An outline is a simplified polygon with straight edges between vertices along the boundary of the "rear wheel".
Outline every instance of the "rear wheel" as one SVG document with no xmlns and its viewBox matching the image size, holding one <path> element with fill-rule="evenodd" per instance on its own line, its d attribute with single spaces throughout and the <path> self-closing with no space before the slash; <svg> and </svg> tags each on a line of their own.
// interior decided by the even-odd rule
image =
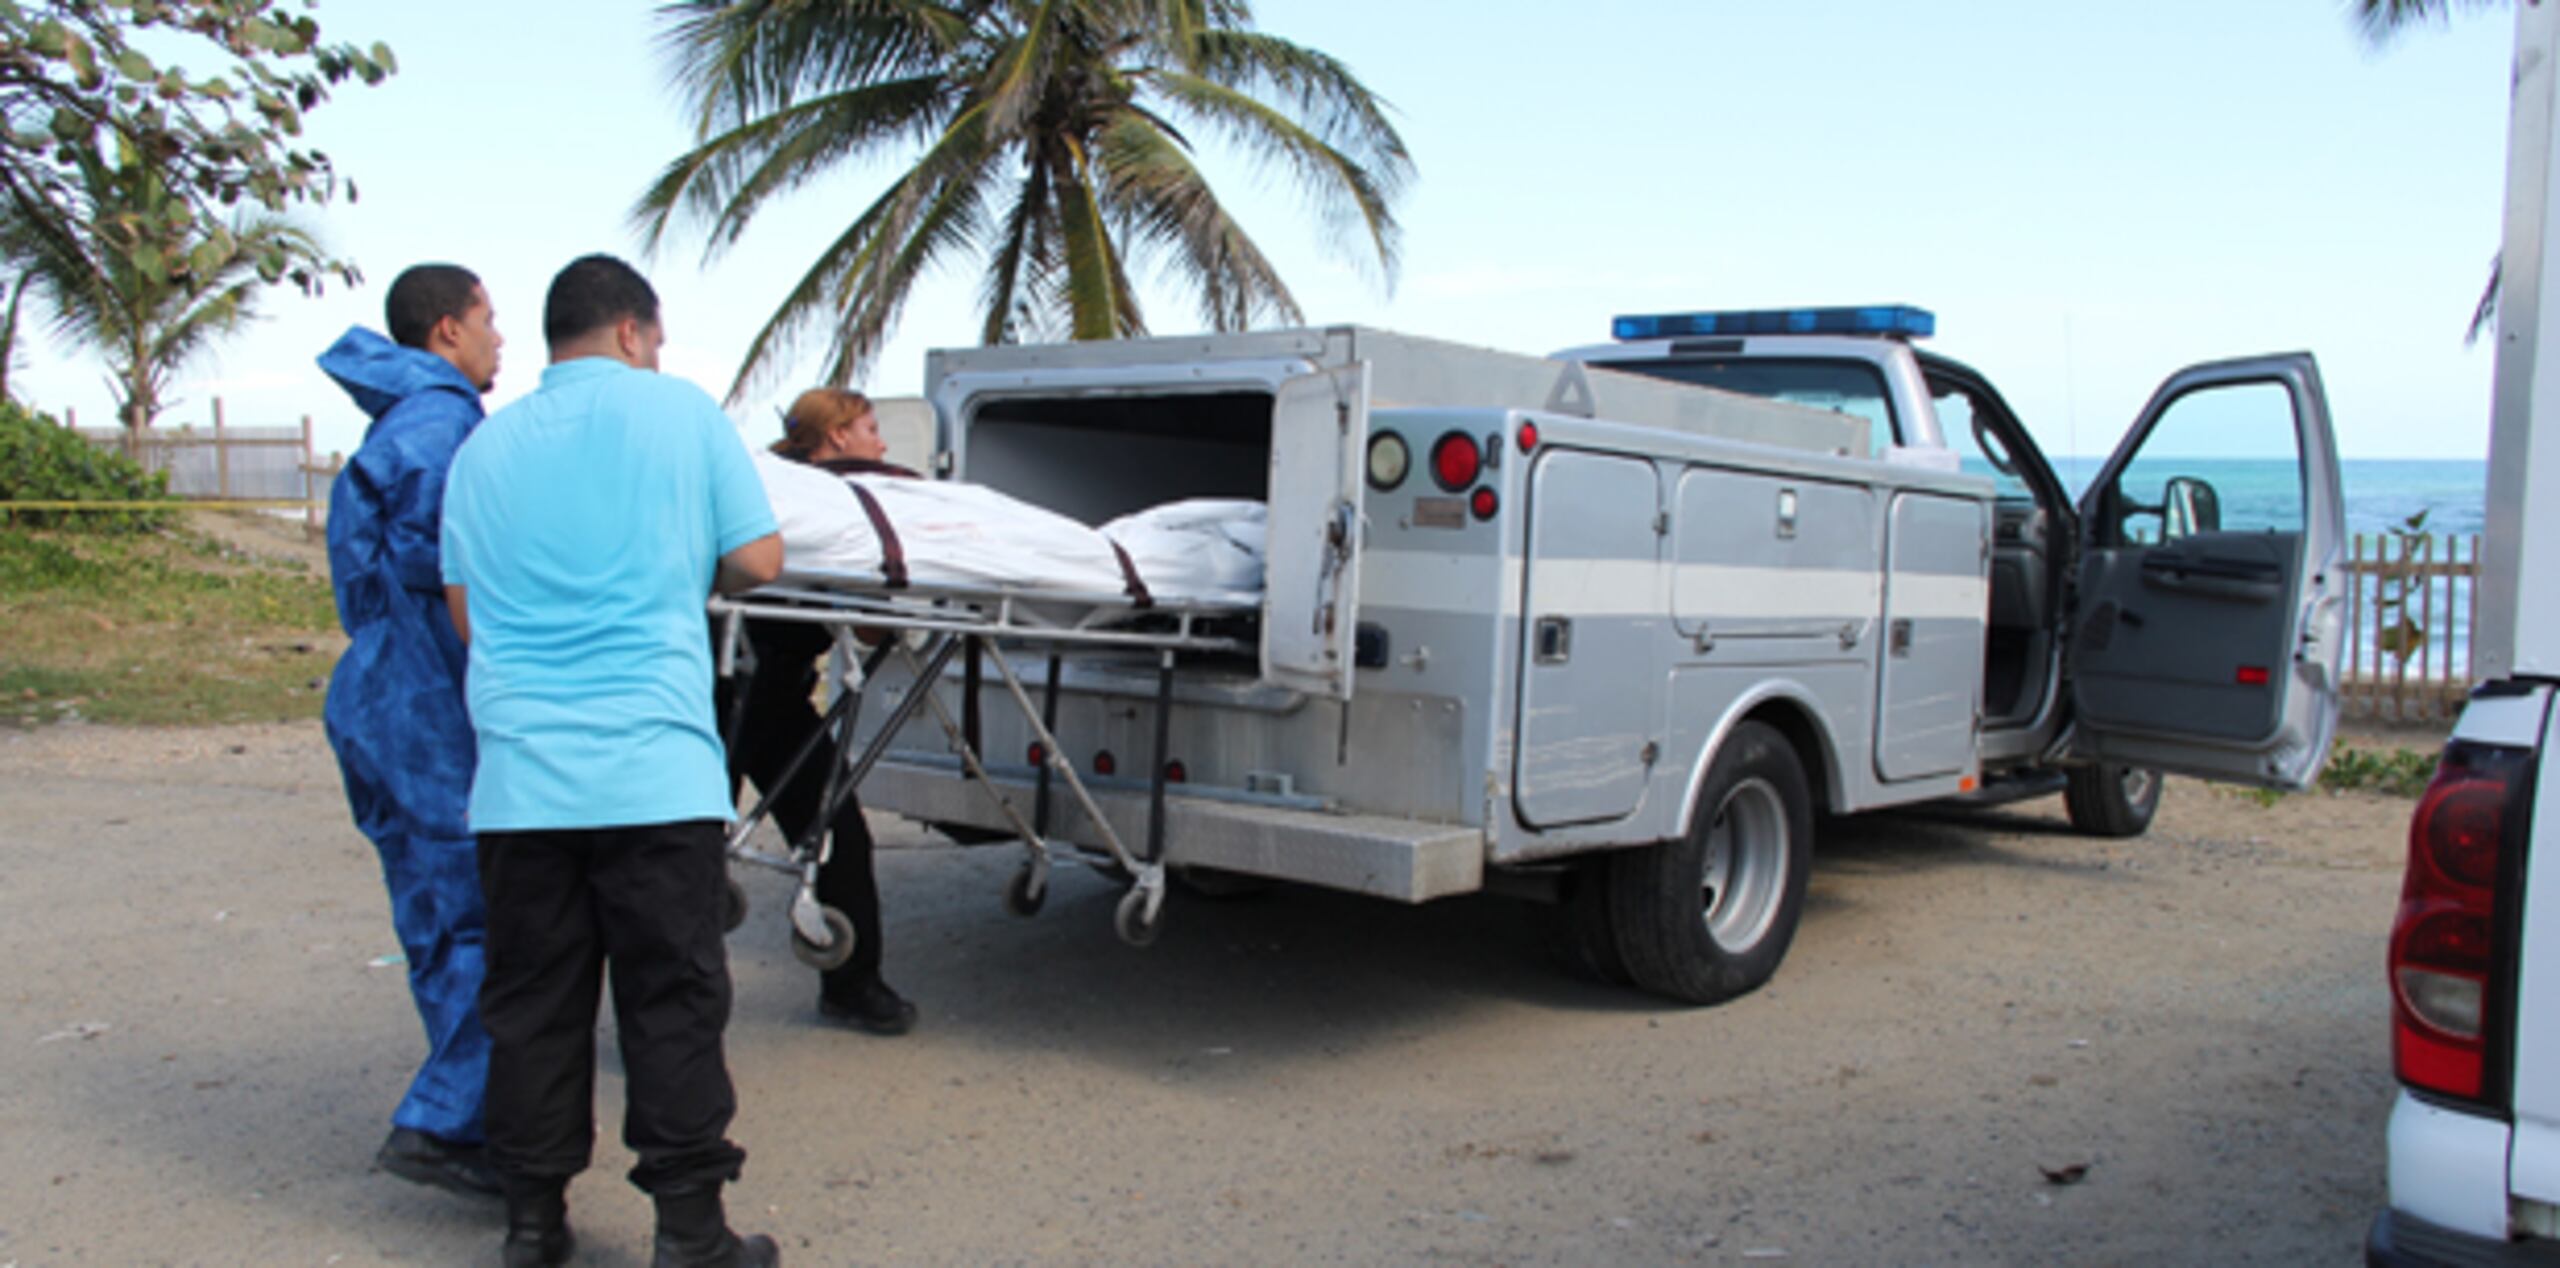
<svg viewBox="0 0 2560 1268">
<path fill-rule="evenodd" d="M 1703 783 L 1688 835 L 1649 847 L 1619 852 L 1610 859 L 1607 900 L 1611 926 L 1627 975 L 1645 989 L 1694 1003 L 1713 1004 L 1748 992 L 1768 981 L 1782 960 L 1799 921 L 1810 862 L 1812 823 L 1810 788 L 1798 755 L 1780 732 L 1762 723 L 1745 722 L 1725 740 Z"/>
<path fill-rule="evenodd" d="M 2158 770 L 2108 763 L 2099 763 L 2070 769 L 2065 792 L 2066 809 L 2074 829 L 2086 835 L 2117 838 L 2142 835 L 2148 829 L 2160 801 L 2164 778 Z"/>
</svg>

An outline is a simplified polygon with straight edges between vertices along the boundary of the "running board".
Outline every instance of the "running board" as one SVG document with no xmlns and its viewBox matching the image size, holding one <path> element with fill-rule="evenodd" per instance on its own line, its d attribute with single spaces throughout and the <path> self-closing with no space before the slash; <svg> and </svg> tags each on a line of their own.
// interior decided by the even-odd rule
<svg viewBox="0 0 2560 1268">
<path fill-rule="evenodd" d="M 1945 799 L 1950 804 L 1979 807 L 2002 805 L 2063 792 L 2069 780 L 2065 772 L 2048 768 L 1986 780 L 1976 791 Z"/>
<path fill-rule="evenodd" d="M 1485 844 L 1482 832 L 1459 825 L 1211 800 L 1168 789 L 1164 834 L 1166 862 L 1311 885 L 1414 903 L 1478 891 L 1483 885 Z M 885 754 L 858 789 L 863 806 L 926 821 L 1011 831 L 983 789 L 942 764 Z M 1148 799 L 1144 790 L 1091 789 L 1095 802 L 1124 840 L 1145 840 Z M 1093 845 L 1100 839 L 1071 801 L 1055 808 L 1057 838 Z M 1034 791 L 1031 780 L 997 772 L 990 781 L 1021 809 L 1030 806 Z"/>
</svg>

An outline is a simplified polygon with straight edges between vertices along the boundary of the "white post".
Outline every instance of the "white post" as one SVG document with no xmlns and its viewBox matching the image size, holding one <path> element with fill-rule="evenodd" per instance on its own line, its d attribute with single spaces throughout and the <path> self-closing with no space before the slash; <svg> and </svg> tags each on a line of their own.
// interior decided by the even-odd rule
<svg viewBox="0 0 2560 1268">
<path fill-rule="evenodd" d="M 212 399 L 212 417 L 217 474 L 217 498 L 228 501 L 233 493 L 230 475 L 230 455 L 222 400 L 218 396 Z"/>
<path fill-rule="evenodd" d="M 2560 164 L 2554 164 L 2553 144 L 2560 134 L 2560 4 L 2518 3 L 2499 311 L 2488 469 L 2488 492 L 2474 646 L 2479 679 L 2560 676 L 2560 587 L 2548 582 L 2560 573 L 2560 421 L 2554 421 L 2552 445 L 2537 445 L 2535 432 L 2545 414 L 2560 420 L 2560 323 L 2541 322 L 2545 298 L 2560 295 L 2560 254 L 2548 249 Z"/>
</svg>

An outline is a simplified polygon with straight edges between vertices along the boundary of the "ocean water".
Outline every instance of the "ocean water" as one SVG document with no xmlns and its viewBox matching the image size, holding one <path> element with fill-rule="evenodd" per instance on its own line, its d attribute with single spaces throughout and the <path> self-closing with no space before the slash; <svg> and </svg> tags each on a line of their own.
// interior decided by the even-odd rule
<svg viewBox="0 0 2560 1268">
<path fill-rule="evenodd" d="M 2340 462 L 2348 533 L 2372 536 L 2405 527 L 2411 517 L 2424 512 L 2423 529 L 2442 539 L 2451 535 L 2466 539 L 2484 529 L 2486 462 L 2476 459 L 2345 459 Z M 2291 459 L 2145 459 L 2133 464 L 2136 488 L 2155 487 L 2160 481 L 2144 479 L 2145 472 L 2190 474 L 2208 480 L 2220 496 L 2225 526 L 2299 524 L 2299 473 Z M 2104 461 L 2100 456 L 2055 458 L 2056 471 L 2077 496 Z"/>
<path fill-rule="evenodd" d="M 2415 529 L 2432 537 L 2435 560 L 2445 560 L 2449 545 L 2458 544 L 2462 561 L 2469 562 L 2485 517 L 2486 469 L 2485 460 L 2345 459 L 2340 462 L 2349 539 L 2363 535 L 2361 558 L 2400 557 L 2394 533 L 2412 531 L 2412 517 L 2424 516 Z M 2170 473 L 2204 478 L 2218 495 L 2225 528 L 2300 526 L 2300 477 L 2292 459 L 2138 459 L 2130 483 L 2145 496 L 2155 496 Z M 2468 578 L 2435 580 L 2430 614 L 2440 629 L 2450 611 L 2452 663 L 2458 676 L 2467 663 L 2471 592 Z M 2393 617 L 2374 609 L 2375 583 L 2368 577 L 2360 587 L 2360 661 L 2368 673 L 2372 667 L 2374 632 Z M 2104 462 L 2103 456 L 2054 458 L 2055 469 L 2076 496 Z M 2425 675 L 2441 673 L 2445 649 L 2441 645 L 2424 648 Z M 2419 677 L 2422 667 L 2413 658 L 2408 673 Z"/>
</svg>

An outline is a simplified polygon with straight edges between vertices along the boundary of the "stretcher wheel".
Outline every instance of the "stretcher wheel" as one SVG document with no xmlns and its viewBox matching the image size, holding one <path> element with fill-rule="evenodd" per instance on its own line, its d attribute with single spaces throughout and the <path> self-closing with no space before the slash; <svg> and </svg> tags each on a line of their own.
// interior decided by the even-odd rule
<svg viewBox="0 0 2560 1268">
<path fill-rule="evenodd" d="M 1134 947 L 1145 947 L 1153 944 L 1161 930 L 1161 908 L 1152 918 L 1148 913 L 1148 894 L 1143 888 L 1131 888 L 1115 908 L 1114 930 L 1124 942 Z"/>
<path fill-rule="evenodd" d="M 813 944 L 796 926 L 792 929 L 791 941 L 794 954 L 804 963 L 823 972 L 839 968 L 851 959 L 855 948 L 855 936 L 849 919 L 834 907 L 820 907 L 820 914 L 829 935 L 829 943 L 823 947 Z"/>
<path fill-rule="evenodd" d="M 1046 878 L 1028 865 L 1016 872 L 1008 882 L 1004 894 L 1004 906 L 1014 915 L 1025 917 L 1036 915 L 1045 903 L 1046 891 Z"/>
<path fill-rule="evenodd" d="M 725 878 L 724 911 L 724 932 L 733 932 L 742 926 L 748 914 L 749 902 L 745 889 L 737 880 L 732 877 Z"/>
</svg>

